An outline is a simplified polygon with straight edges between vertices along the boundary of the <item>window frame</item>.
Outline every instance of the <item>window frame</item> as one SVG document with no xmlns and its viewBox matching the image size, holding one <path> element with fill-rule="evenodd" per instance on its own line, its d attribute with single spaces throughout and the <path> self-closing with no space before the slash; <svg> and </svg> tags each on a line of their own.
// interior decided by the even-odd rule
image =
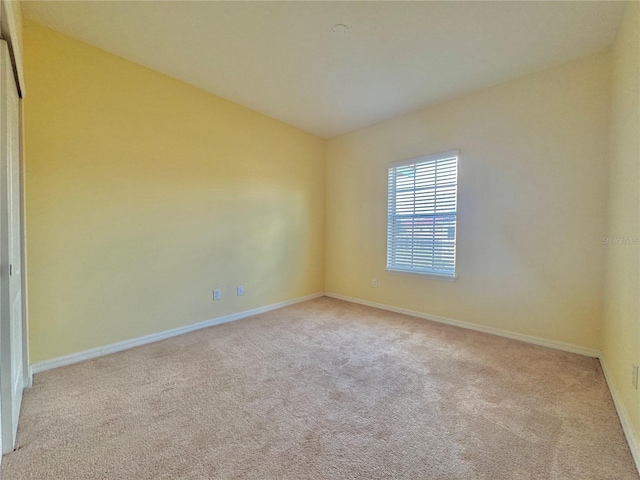
<svg viewBox="0 0 640 480">
<path fill-rule="evenodd" d="M 393 274 L 412 276 L 424 277 L 447 281 L 455 281 L 457 278 L 457 241 L 458 219 L 459 175 L 460 154 L 459 150 L 450 150 L 448 151 L 415 157 L 409 159 L 392 162 L 387 165 L 387 210 L 386 219 L 387 223 L 386 248 L 386 272 Z M 409 165 L 415 165 L 449 159 L 456 157 L 455 172 L 456 170 L 455 196 L 455 210 L 453 214 L 455 219 L 455 226 L 453 242 L 453 274 L 444 273 L 433 270 L 420 269 L 414 268 L 403 268 L 390 264 L 391 253 L 390 250 L 391 245 L 390 243 L 391 237 L 390 233 L 391 223 L 391 196 L 389 178 L 392 169 Z"/>
</svg>

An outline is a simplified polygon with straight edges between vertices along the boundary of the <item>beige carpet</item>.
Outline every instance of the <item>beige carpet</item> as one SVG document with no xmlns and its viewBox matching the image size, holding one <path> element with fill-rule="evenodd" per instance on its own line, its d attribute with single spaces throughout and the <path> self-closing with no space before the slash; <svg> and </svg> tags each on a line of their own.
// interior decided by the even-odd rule
<svg viewBox="0 0 640 480">
<path fill-rule="evenodd" d="M 469 479 L 639 479 L 597 360 L 326 298 L 316 300 L 105 357 L 36 375 L 34 386 L 25 395 L 16 451 L 3 458 L 3 480 L 22 479 Z"/>
</svg>

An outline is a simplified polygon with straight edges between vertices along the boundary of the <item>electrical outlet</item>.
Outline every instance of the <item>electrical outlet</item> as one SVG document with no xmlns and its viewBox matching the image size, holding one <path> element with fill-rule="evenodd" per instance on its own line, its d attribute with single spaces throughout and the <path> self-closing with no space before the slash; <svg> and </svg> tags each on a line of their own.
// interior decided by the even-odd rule
<svg viewBox="0 0 640 480">
<path fill-rule="evenodd" d="M 242 286 L 238 286 L 237 289 L 237 296 L 243 296 L 244 294 L 244 287 Z"/>
<path fill-rule="evenodd" d="M 214 289 L 213 293 L 213 297 L 214 301 L 217 300 L 221 300 L 221 289 Z"/>
<path fill-rule="evenodd" d="M 373 288 L 377 288 L 378 286 L 378 282 L 377 278 L 373 278 L 372 281 L 372 286 Z"/>
<path fill-rule="evenodd" d="M 633 364 L 632 373 L 632 384 L 633 386 L 637 391 L 638 387 L 639 367 L 638 363 L 637 362 Z"/>
</svg>

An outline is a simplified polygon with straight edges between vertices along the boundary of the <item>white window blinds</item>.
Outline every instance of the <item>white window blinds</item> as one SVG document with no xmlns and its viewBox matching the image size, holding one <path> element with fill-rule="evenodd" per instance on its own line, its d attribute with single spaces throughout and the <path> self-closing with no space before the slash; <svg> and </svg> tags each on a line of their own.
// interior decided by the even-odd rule
<svg viewBox="0 0 640 480">
<path fill-rule="evenodd" d="M 455 273 L 458 151 L 452 151 L 389 164 L 388 172 L 388 214 L 387 245 L 387 269 L 454 277 Z"/>
</svg>

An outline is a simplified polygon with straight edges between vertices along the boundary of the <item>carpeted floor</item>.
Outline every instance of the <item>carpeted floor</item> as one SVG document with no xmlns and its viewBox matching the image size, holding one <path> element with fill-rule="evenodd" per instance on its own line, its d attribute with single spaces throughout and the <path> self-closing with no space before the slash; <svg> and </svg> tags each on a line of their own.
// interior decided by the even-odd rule
<svg viewBox="0 0 640 480">
<path fill-rule="evenodd" d="M 34 387 L 26 391 L 18 437 L 18 450 L 3 459 L 2 479 L 380 479 L 639 479 L 597 360 L 326 298 L 322 298 L 34 376 Z"/>
</svg>

